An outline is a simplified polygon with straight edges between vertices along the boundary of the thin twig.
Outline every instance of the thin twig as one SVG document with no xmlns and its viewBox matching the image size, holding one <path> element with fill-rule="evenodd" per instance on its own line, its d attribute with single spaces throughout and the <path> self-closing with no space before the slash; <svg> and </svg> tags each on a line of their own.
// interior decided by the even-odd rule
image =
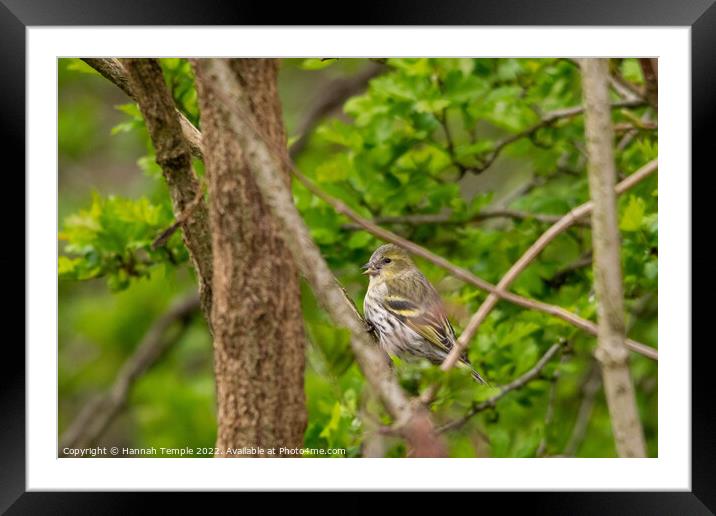
<svg viewBox="0 0 716 516">
<path fill-rule="evenodd" d="M 592 265 L 593 258 L 591 251 L 588 251 L 575 261 L 565 266 L 554 273 L 552 277 L 544 281 L 552 287 L 558 287 L 562 285 L 570 275 L 576 271 Z"/>
<path fill-rule="evenodd" d="M 568 457 L 573 457 L 584 439 L 588 427 L 597 393 L 601 385 L 601 375 L 597 363 L 593 362 L 586 376 L 582 386 L 582 398 L 574 425 L 563 454 Z"/>
<path fill-rule="evenodd" d="M 163 231 L 156 237 L 151 246 L 153 250 L 155 250 L 165 245 L 168 240 L 175 231 L 180 227 L 186 224 L 194 211 L 203 202 L 203 192 L 201 187 L 197 192 L 193 201 L 176 218 L 175 222 Z"/>
<path fill-rule="evenodd" d="M 496 218 L 507 218 L 517 220 L 533 220 L 541 223 L 552 224 L 561 219 L 563 215 L 558 215 L 526 212 L 517 210 L 501 208 L 486 209 L 466 219 L 459 219 L 453 218 L 451 214 L 447 213 L 441 214 L 411 214 L 399 216 L 381 216 L 373 218 L 373 222 L 377 224 L 383 224 L 396 225 L 400 224 L 414 226 L 427 224 L 444 225 L 461 225 Z M 358 230 L 363 228 L 359 225 L 355 224 L 345 224 L 343 228 L 349 230 Z M 576 223 L 581 226 L 590 227 L 589 221 L 581 220 Z"/>
<path fill-rule="evenodd" d="M 484 172 L 488 167 L 492 165 L 504 148 L 523 138 L 530 137 L 535 134 L 538 130 L 549 126 L 559 120 L 572 118 L 581 114 L 584 112 L 584 107 L 580 105 L 567 108 L 558 109 L 550 112 L 543 116 L 541 120 L 529 127 L 519 132 L 507 136 L 495 144 L 494 148 L 489 152 L 484 160 L 479 167 L 473 167 L 466 171 L 478 174 Z M 646 102 L 641 99 L 631 99 L 618 102 L 611 105 L 612 109 L 642 107 Z"/>
<path fill-rule="evenodd" d="M 495 407 L 497 402 L 510 392 L 515 390 L 519 390 L 530 382 L 538 377 L 540 373 L 553 357 L 565 344 L 565 341 L 552 345 L 531 369 L 516 379 L 502 387 L 498 393 L 487 400 L 476 404 L 463 416 L 438 428 L 437 433 L 443 433 L 461 427 L 475 415 L 487 409 Z"/>
<path fill-rule="evenodd" d="M 123 364 L 109 390 L 97 396 L 84 406 L 60 438 L 60 449 L 90 446 L 98 440 L 124 406 L 131 388 L 138 379 L 160 360 L 170 348 L 179 341 L 193 315 L 199 311 L 199 297 L 193 294 L 177 303 L 151 326 L 134 352 Z M 167 331 L 178 322 L 180 324 L 179 331 L 169 336 Z"/>
<path fill-rule="evenodd" d="M 557 386 L 561 370 L 559 366 L 555 371 L 551 379 L 551 381 L 545 414 L 542 437 L 535 453 L 535 457 L 543 457 L 547 448 L 548 431 L 554 417 L 557 394 Z M 563 353 L 560 358 L 560 365 L 566 361 L 567 354 Z"/>
</svg>

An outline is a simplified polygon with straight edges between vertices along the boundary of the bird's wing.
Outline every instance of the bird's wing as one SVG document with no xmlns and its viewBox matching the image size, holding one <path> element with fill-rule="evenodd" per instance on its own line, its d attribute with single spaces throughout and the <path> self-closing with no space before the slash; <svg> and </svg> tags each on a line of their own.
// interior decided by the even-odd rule
<svg viewBox="0 0 716 516">
<path fill-rule="evenodd" d="M 447 354 L 452 348 L 456 341 L 456 335 L 447 317 L 443 303 L 439 295 L 428 281 L 421 273 L 417 272 L 412 281 L 398 283 L 405 287 L 389 286 L 387 294 L 383 300 L 383 307 L 407 326 L 423 337 L 430 343 Z M 489 385 L 471 365 L 466 352 L 464 350 L 459 357 L 460 363 L 469 368 L 474 379 L 479 383 Z"/>
<path fill-rule="evenodd" d="M 433 345 L 447 353 L 455 343 L 455 333 L 447 318 L 443 304 L 438 294 L 426 279 L 419 272 L 408 282 L 404 288 L 389 287 L 387 294 L 383 300 L 383 307 L 407 326 L 420 335 Z"/>
</svg>

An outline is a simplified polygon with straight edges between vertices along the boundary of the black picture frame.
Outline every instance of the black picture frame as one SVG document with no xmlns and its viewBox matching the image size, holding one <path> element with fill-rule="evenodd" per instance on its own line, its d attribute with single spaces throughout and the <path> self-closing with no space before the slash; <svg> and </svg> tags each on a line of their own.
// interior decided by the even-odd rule
<svg viewBox="0 0 716 516">
<path fill-rule="evenodd" d="M 240 1 L 228 2 L 185 0 L 124 1 L 100 0 L 0 0 L 0 61 L 2 68 L 0 140 L 6 148 L 5 158 L 17 157 L 17 165 L 4 176 L 7 195 L 2 200 L 4 253 L 0 253 L 0 263 L 10 303 L 6 310 L 15 310 L 19 321 L 25 309 L 25 295 L 17 269 L 25 270 L 25 224 L 16 219 L 24 212 L 24 197 L 16 193 L 25 192 L 24 153 L 16 151 L 25 145 L 25 33 L 27 26 L 114 25 L 225 25 L 342 24 L 348 20 L 360 25 L 490 25 L 691 26 L 692 92 L 692 168 L 707 173 L 707 155 L 716 97 L 716 0 L 541 0 L 497 0 L 465 2 L 442 0 L 438 4 L 400 1 L 354 3 L 344 10 L 347 14 L 326 19 L 331 14 L 338 14 L 333 8 L 310 7 L 303 3 L 276 4 Z M 522 501 L 532 513 L 567 514 L 712 514 L 716 509 L 716 412 L 711 394 L 708 353 L 711 339 L 705 338 L 692 347 L 692 490 L 688 492 L 648 492 L 524 493 L 510 501 Z M 0 510 L 12 514 L 99 514 L 128 511 L 144 503 L 135 493 L 98 494 L 25 492 L 25 354 L 17 339 L 4 339 L 2 369 L 0 383 Z M 340 504 L 357 510 L 370 510 L 370 504 L 363 497 L 354 502 L 344 499 Z M 172 503 L 186 504 L 185 496 L 161 496 L 165 511 Z M 495 495 L 484 493 L 476 500 L 479 507 L 486 507 Z M 692 216 L 694 225 L 710 218 Z M 421 503 L 426 497 L 414 495 L 411 500 Z M 694 309 L 708 309 L 693 302 Z"/>
</svg>

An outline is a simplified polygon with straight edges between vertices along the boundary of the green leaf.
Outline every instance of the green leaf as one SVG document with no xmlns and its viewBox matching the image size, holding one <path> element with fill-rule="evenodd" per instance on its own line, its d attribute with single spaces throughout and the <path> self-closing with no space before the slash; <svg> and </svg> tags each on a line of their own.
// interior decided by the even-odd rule
<svg viewBox="0 0 716 516">
<path fill-rule="evenodd" d="M 58 276 L 66 278 L 71 278 L 75 277 L 77 267 L 83 261 L 79 258 L 72 258 L 65 256 L 58 256 Z"/>
<path fill-rule="evenodd" d="M 111 134 L 114 135 L 121 133 L 126 133 L 138 128 L 142 128 L 144 124 L 142 115 L 136 103 L 129 103 L 115 106 L 116 109 L 130 116 L 130 120 L 122 122 L 114 126 L 111 130 Z"/>
<path fill-rule="evenodd" d="M 646 205 L 643 199 L 632 195 L 629 197 L 629 201 L 622 215 L 619 226 L 621 230 L 629 232 L 632 231 L 637 231 L 641 226 L 645 216 Z"/>
<path fill-rule="evenodd" d="M 627 59 L 624 59 L 621 64 L 621 72 L 624 78 L 629 81 L 638 84 L 643 84 L 643 76 L 642 72 L 641 67 L 637 59 L 631 58 Z"/>
<path fill-rule="evenodd" d="M 333 406 L 331 413 L 331 417 L 328 423 L 324 428 L 319 435 L 321 437 L 326 438 L 330 437 L 331 433 L 335 432 L 338 428 L 341 418 L 341 404 L 337 401 Z"/>
<path fill-rule="evenodd" d="M 152 155 L 146 155 L 148 156 L 143 156 L 136 161 L 141 170 L 149 177 L 156 179 L 160 179 L 162 176 L 162 170 L 160 166 L 156 163 L 156 156 Z"/>
<path fill-rule="evenodd" d="M 500 342 L 500 346 L 507 346 L 523 340 L 528 336 L 541 328 L 538 324 L 531 322 L 523 322 L 519 321 L 514 324 L 509 332 Z"/>
<path fill-rule="evenodd" d="M 68 59 L 67 70 L 69 70 L 87 74 L 92 75 L 101 76 L 101 74 L 82 60 L 77 58 Z"/>
<path fill-rule="evenodd" d="M 363 231 L 359 231 L 352 234 L 347 243 L 347 246 L 352 249 L 358 249 L 363 248 L 373 241 L 373 236 L 369 233 Z"/>
<path fill-rule="evenodd" d="M 301 66 L 304 70 L 320 70 L 328 67 L 334 64 L 338 60 L 334 58 L 326 58 L 322 59 L 316 58 L 307 58 L 302 61 Z"/>
<path fill-rule="evenodd" d="M 361 148 L 363 143 L 363 139 L 359 131 L 354 127 L 339 120 L 332 120 L 323 124 L 317 128 L 316 133 L 318 137 L 328 142 L 333 143 L 357 150 Z"/>
<path fill-rule="evenodd" d="M 450 105 L 450 101 L 443 99 L 427 99 L 421 100 L 415 103 L 415 110 L 420 113 L 427 113 L 436 114 L 441 113 L 444 109 Z"/>
<path fill-rule="evenodd" d="M 354 173 L 353 163 L 351 158 L 348 154 L 342 153 L 336 155 L 323 163 L 316 168 L 316 179 L 322 183 L 327 182 L 331 183 L 345 180 Z"/>
</svg>

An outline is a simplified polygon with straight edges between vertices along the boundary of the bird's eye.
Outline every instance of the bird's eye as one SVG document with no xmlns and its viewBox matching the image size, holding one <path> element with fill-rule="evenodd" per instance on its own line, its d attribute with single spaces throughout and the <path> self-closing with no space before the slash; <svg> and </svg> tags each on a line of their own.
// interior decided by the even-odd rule
<svg viewBox="0 0 716 516">
<path fill-rule="evenodd" d="M 386 257 L 383 261 L 384 264 L 387 264 L 391 262 L 391 259 L 387 258 Z"/>
</svg>

